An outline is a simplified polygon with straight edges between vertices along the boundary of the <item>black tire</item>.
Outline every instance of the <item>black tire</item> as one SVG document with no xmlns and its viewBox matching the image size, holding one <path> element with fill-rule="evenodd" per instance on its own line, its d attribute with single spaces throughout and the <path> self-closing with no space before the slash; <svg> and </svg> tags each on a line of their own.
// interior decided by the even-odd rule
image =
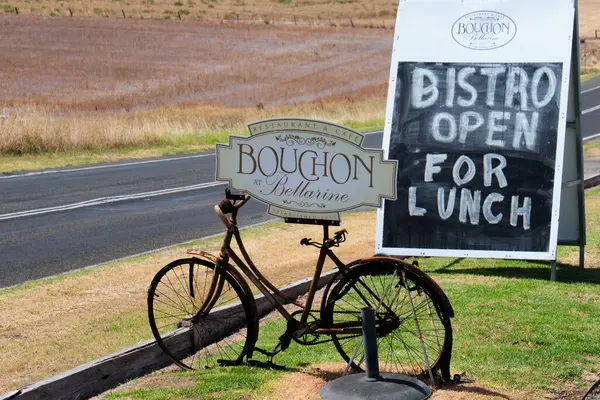
<svg viewBox="0 0 600 400">
<path fill-rule="evenodd" d="M 174 261 L 161 269 L 154 277 L 148 291 L 148 314 L 150 326 L 157 343 L 168 356 L 179 366 L 185 369 L 205 368 L 220 365 L 240 364 L 245 356 L 251 355 L 258 333 L 258 323 L 255 302 L 245 281 L 236 278 L 233 271 L 220 269 L 217 277 L 215 273 L 215 263 L 197 258 L 187 258 Z M 207 300 L 213 279 L 216 279 L 212 296 Z M 209 306 L 200 314 L 199 309 L 204 304 Z M 236 307 L 232 307 L 233 303 L 241 303 Z"/>
<path fill-rule="evenodd" d="M 600 380 L 599 380 L 591 386 L 587 393 L 586 393 L 582 399 L 583 400 L 600 400 Z"/>
<path fill-rule="evenodd" d="M 414 316 L 415 313 L 430 367 L 436 377 L 439 371 L 445 381 L 450 379 L 449 367 L 452 343 L 452 332 L 450 319 L 453 315 L 451 305 L 437 284 L 421 271 L 406 263 L 387 258 L 366 260 L 352 267 L 331 290 L 322 309 L 322 319 L 325 327 L 342 326 L 345 322 L 355 325 L 362 324 L 361 309 L 365 307 L 377 308 L 379 299 L 383 299 L 382 305 L 376 313 L 378 359 L 380 371 L 405 374 L 420 377 L 428 376 L 427 362 L 423 353 Z M 355 351 L 356 355 L 351 365 L 352 369 L 358 372 L 364 370 L 364 352 L 360 332 L 332 335 L 333 343 L 345 361 L 349 362 Z M 414 314 L 410 304 L 411 298 L 414 305 Z"/>
</svg>

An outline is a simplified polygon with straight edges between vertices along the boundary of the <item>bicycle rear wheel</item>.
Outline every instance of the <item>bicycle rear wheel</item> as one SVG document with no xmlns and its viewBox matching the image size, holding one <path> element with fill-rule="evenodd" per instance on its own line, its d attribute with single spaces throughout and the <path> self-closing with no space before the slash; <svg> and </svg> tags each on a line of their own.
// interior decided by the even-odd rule
<svg viewBox="0 0 600 400">
<path fill-rule="evenodd" d="M 453 313 L 449 302 L 437 284 L 425 274 L 406 263 L 389 259 L 370 259 L 352 267 L 331 290 L 322 311 L 322 317 L 325 327 L 355 327 L 345 328 L 347 333 L 332 334 L 333 343 L 344 360 L 348 362 L 353 358 L 351 366 L 355 371 L 361 371 L 365 368 L 364 359 L 364 349 L 359 328 L 362 324 L 361 309 L 365 307 L 376 309 L 377 345 L 380 371 L 398 373 L 414 376 L 428 376 L 428 364 L 434 375 L 439 371 L 444 379 L 450 380 L 449 366 L 452 343 L 451 317 Z"/>
<path fill-rule="evenodd" d="M 185 369 L 193 369 L 242 363 L 244 357 L 252 352 L 258 333 L 258 322 L 254 300 L 245 282 L 241 283 L 227 270 L 221 269 L 217 270 L 212 262 L 196 258 L 187 258 L 174 261 L 163 268 L 156 274 L 148 290 L 148 314 L 150 326 L 157 343 L 176 364 Z"/>
</svg>

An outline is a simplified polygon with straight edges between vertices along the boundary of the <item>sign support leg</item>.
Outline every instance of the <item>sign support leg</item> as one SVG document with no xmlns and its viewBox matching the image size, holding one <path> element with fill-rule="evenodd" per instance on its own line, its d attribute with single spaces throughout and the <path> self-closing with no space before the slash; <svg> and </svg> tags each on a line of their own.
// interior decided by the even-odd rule
<svg viewBox="0 0 600 400">
<path fill-rule="evenodd" d="M 585 252 L 585 246 L 584 244 L 580 244 L 579 249 L 579 267 L 581 268 L 585 268 L 584 259 L 585 261 L 585 255 L 584 250 Z"/>
<path fill-rule="evenodd" d="M 555 282 L 556 280 L 556 259 L 552 260 L 551 261 L 551 276 L 550 278 L 552 282 Z"/>
</svg>

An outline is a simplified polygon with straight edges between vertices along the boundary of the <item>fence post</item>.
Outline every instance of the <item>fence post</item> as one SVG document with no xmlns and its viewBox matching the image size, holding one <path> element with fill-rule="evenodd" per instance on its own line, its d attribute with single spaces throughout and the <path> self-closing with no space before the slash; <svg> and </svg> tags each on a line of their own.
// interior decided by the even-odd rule
<svg viewBox="0 0 600 400">
<path fill-rule="evenodd" d="M 297 22 L 295 14 L 293 17 L 294 19 L 294 24 L 297 25 Z"/>
<path fill-rule="evenodd" d="M 352 28 L 355 28 L 355 26 L 352 19 L 350 19 L 350 21 Z"/>
<path fill-rule="evenodd" d="M 126 16 L 123 8 L 122 11 L 123 18 L 126 18 Z"/>
<path fill-rule="evenodd" d="M 68 8 L 71 18 L 73 15 L 73 13 L 71 8 Z"/>
<path fill-rule="evenodd" d="M 239 14 L 236 14 L 237 20 L 238 25 L 240 21 Z"/>
<path fill-rule="evenodd" d="M 178 13 L 178 19 L 181 20 L 181 14 L 179 10 Z"/>
</svg>

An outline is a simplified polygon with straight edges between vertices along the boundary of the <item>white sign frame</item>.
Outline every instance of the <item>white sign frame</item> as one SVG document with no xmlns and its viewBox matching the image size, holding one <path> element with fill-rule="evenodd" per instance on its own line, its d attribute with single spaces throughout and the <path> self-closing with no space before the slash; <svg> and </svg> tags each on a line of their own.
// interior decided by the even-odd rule
<svg viewBox="0 0 600 400">
<path fill-rule="evenodd" d="M 547 251 L 467 250 L 455 249 L 383 247 L 383 228 L 385 207 L 395 205 L 386 201 L 377 214 L 376 253 L 411 256 L 435 256 L 554 260 L 556 256 L 565 135 L 567 119 L 567 107 L 571 60 L 575 6 L 572 0 L 529 0 L 525 2 L 516 0 L 500 1 L 401 0 L 398 8 L 391 65 L 383 142 L 384 156 L 388 159 L 395 99 L 396 79 L 399 62 L 501 63 L 514 62 L 528 63 L 561 62 L 563 66 L 561 80 L 560 109 L 557 137 L 549 245 Z M 486 49 L 471 49 L 456 41 L 451 34 L 451 27 L 462 17 L 470 13 L 490 10 L 508 17 L 516 24 L 517 33 L 499 47 Z"/>
</svg>

